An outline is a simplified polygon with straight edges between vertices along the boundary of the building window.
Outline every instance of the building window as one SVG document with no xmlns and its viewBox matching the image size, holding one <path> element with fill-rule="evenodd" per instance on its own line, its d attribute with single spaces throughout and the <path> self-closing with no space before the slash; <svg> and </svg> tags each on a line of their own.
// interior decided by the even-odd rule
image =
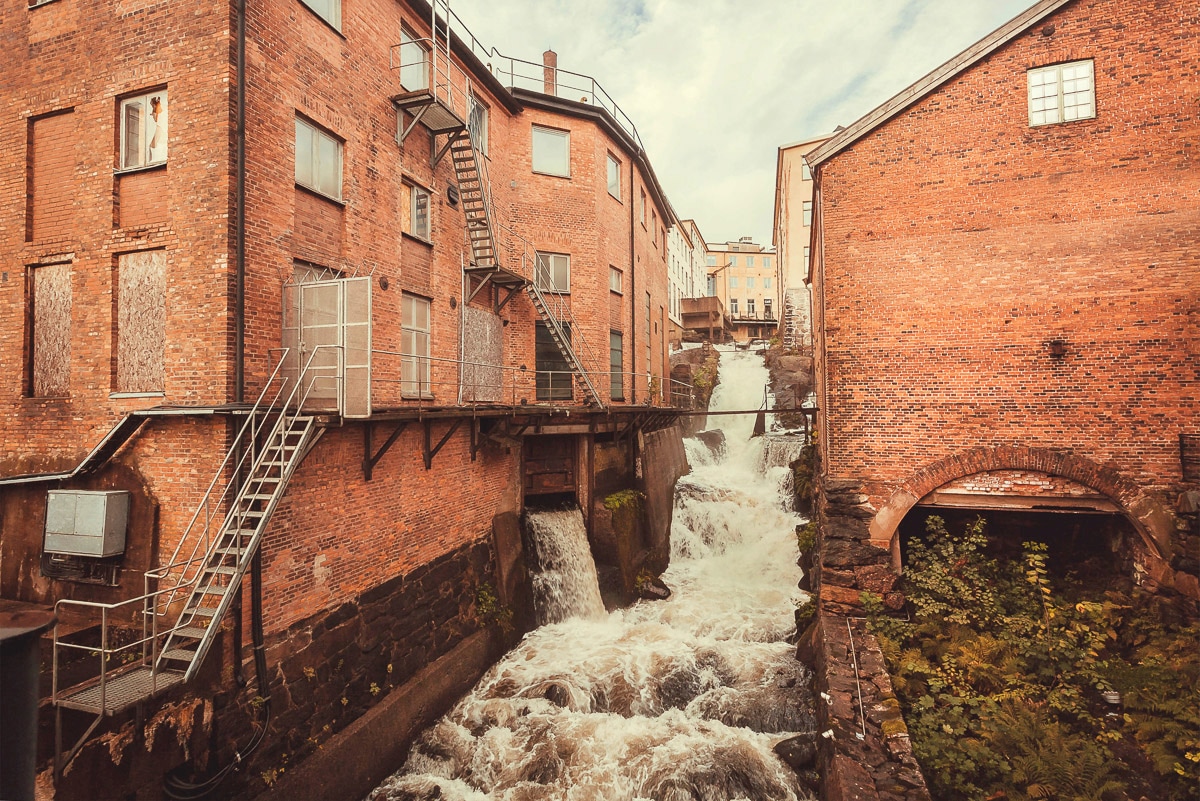
<svg viewBox="0 0 1200 801">
<path fill-rule="evenodd" d="M 621 197 L 620 162 L 610 153 L 607 157 L 607 191 L 613 197 L 620 201 Z"/>
<path fill-rule="evenodd" d="M 746 256 L 746 267 L 750 268 L 754 267 L 754 256 Z"/>
<path fill-rule="evenodd" d="M 543 253 L 539 252 L 536 256 L 536 269 L 535 284 L 538 289 L 545 292 L 570 293 L 570 255 L 563 254 Z"/>
<path fill-rule="evenodd" d="M 341 31 L 341 0 L 301 0 L 301 2 L 336 29 Z"/>
<path fill-rule="evenodd" d="M 767 256 L 763 256 L 763 268 L 769 268 L 772 266 L 771 262 L 771 258 Z"/>
<path fill-rule="evenodd" d="M 488 154 L 488 108 L 471 94 L 469 101 L 468 130 L 472 141 L 478 151 L 484 155 Z"/>
<path fill-rule="evenodd" d="M 1027 74 L 1029 120 L 1032 127 L 1095 117 L 1094 73 L 1092 60 L 1076 62 L 1029 70 Z"/>
<path fill-rule="evenodd" d="M 401 28 L 400 63 L 399 73 L 401 88 L 411 92 L 429 89 L 429 50 L 417 37 L 405 28 Z"/>
<path fill-rule="evenodd" d="M 610 394 L 612 400 L 624 400 L 623 381 L 623 333 L 616 331 L 610 331 Z"/>
<path fill-rule="evenodd" d="M 738 288 L 739 284 L 737 276 L 729 276 L 728 281 L 728 285 L 730 289 Z"/>
<path fill-rule="evenodd" d="M 763 288 L 768 289 L 772 288 L 772 277 L 763 277 Z"/>
<path fill-rule="evenodd" d="M 645 191 L 640 189 L 640 199 L 639 214 L 641 225 L 646 226 L 646 216 L 647 200 Z"/>
<path fill-rule="evenodd" d="M 715 267 L 717 264 L 717 259 L 715 255 L 708 255 L 706 258 L 706 266 L 711 267 Z"/>
<path fill-rule="evenodd" d="M 812 201 L 804 201 L 802 205 L 802 222 L 803 226 L 808 227 L 812 225 L 812 211 L 813 205 Z"/>
<path fill-rule="evenodd" d="M 72 292 L 70 262 L 32 267 L 27 278 L 28 308 L 27 336 L 29 360 L 27 364 L 27 395 L 34 397 L 64 397 L 69 394 Z"/>
<path fill-rule="evenodd" d="M 535 329 L 535 360 L 536 374 L 535 379 L 536 399 L 540 401 L 573 400 L 573 376 L 570 366 L 545 323 L 537 322 Z M 561 324 L 568 345 L 571 339 L 571 331 L 568 323 Z"/>
<path fill-rule="evenodd" d="M 295 119 L 295 182 L 300 185 L 337 200 L 341 200 L 342 162 L 342 143 L 331 135 L 300 118 Z"/>
<path fill-rule="evenodd" d="M 737 257 L 733 255 L 729 256 L 728 266 L 733 267 L 738 267 L 738 262 Z"/>
<path fill-rule="evenodd" d="M 404 232 L 427 242 L 431 240 L 430 211 L 430 192 L 424 188 L 407 182 L 402 185 L 407 196 L 408 212 Z"/>
<path fill-rule="evenodd" d="M 751 276 L 746 278 L 746 289 L 755 289 L 755 278 Z"/>
<path fill-rule="evenodd" d="M 430 299 L 403 292 L 402 296 L 401 381 L 401 389 L 403 398 L 432 398 L 430 375 Z"/>
<path fill-rule="evenodd" d="M 620 295 L 623 291 L 623 275 L 622 271 L 610 265 L 610 291 Z"/>
<path fill-rule="evenodd" d="M 772 298 L 763 298 L 763 310 L 765 319 L 773 319 Z"/>
<path fill-rule="evenodd" d="M 570 177 L 570 132 L 532 126 L 532 168 L 534 172 L 561 177 Z"/>
<path fill-rule="evenodd" d="M 803 249 L 803 263 L 806 267 L 810 264 L 810 259 L 811 247 L 805 246 Z"/>
<path fill-rule="evenodd" d="M 168 131 L 168 106 L 167 91 L 165 89 L 120 101 L 120 169 L 132 169 L 165 163 L 167 159 Z"/>
<path fill-rule="evenodd" d="M 166 280 L 166 252 L 161 250 L 122 254 L 117 262 L 116 332 L 116 373 L 114 390 L 119 393 L 160 393 L 165 386 Z"/>
<path fill-rule="evenodd" d="M 810 167 L 806 160 L 802 160 L 802 180 L 807 181 L 812 181 L 812 176 Z"/>
<path fill-rule="evenodd" d="M 746 316 L 753 318 L 755 315 L 755 299 L 751 298 L 746 300 Z"/>
<path fill-rule="evenodd" d="M 707 278 L 706 296 L 711 297 L 715 295 L 715 275 L 709 274 Z"/>
<path fill-rule="evenodd" d="M 729 302 L 730 306 L 729 310 L 731 315 L 736 316 L 738 313 L 738 299 L 732 297 Z"/>
<path fill-rule="evenodd" d="M 657 219 L 656 212 L 652 210 L 651 213 L 651 222 L 650 226 L 652 235 L 652 242 L 656 247 L 658 244 L 658 235 L 659 229 L 657 223 Z"/>
</svg>

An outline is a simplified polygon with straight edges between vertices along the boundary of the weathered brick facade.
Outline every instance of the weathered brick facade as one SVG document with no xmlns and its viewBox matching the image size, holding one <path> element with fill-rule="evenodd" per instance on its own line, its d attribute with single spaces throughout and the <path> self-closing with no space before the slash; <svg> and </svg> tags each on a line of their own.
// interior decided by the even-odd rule
<svg viewBox="0 0 1200 801">
<path fill-rule="evenodd" d="M 287 657 L 285 645 L 311 635 L 315 653 L 300 660 L 332 676 L 348 640 L 374 643 L 370 630 L 335 636 L 328 615 L 383 604 L 386 631 L 453 590 L 456 597 L 411 632 L 437 641 L 410 653 L 442 658 L 478 628 L 470 586 L 502 582 L 492 521 L 522 509 L 520 425 L 505 429 L 502 416 L 555 414 L 535 397 L 535 308 L 521 291 L 496 314 L 490 288 L 469 301 L 473 317 L 498 333 L 503 402 L 489 407 L 493 439 L 459 400 L 463 352 L 464 266 L 471 258 L 451 157 L 433 164 L 430 132 L 419 123 L 402 144 L 396 133 L 413 119 L 392 106 L 401 84 L 388 61 L 403 27 L 418 38 L 430 36 L 430 10 L 424 0 L 345 2 L 337 28 L 300 0 L 246 3 L 244 261 L 238 248 L 238 3 L 54 0 L 32 7 L 9 4 L 0 13 L 9 46 L 0 56 L 0 164 L 0 360 L 7 368 L 0 383 L 0 595 L 44 604 L 65 598 L 114 603 L 143 592 L 142 572 L 168 561 L 243 419 L 281 357 L 284 287 L 302 269 L 371 277 L 374 417 L 367 422 L 323 418 L 324 434 L 297 470 L 262 540 L 266 638 L 290 686 L 301 663 Z M 623 336 L 624 403 L 661 403 L 666 363 L 666 242 L 637 218 L 639 197 L 664 227 L 676 218 L 633 131 L 598 104 L 504 86 L 455 39 L 453 70 L 487 109 L 488 168 L 502 257 L 515 260 L 521 238 L 534 250 L 570 254 L 573 340 L 603 399 L 609 397 L 610 331 Z M 108 584 L 47 577 L 39 568 L 47 482 L 70 489 L 125 489 L 132 493 L 126 555 L 113 560 Z M 170 98 L 166 163 L 122 170 L 123 101 L 143 95 Z M 403 292 L 429 301 L 432 398 L 403 398 L 400 386 Z M 313 191 L 295 181 L 297 119 L 341 144 L 340 198 Z M 191 728 L 174 749 L 117 750 L 112 793 L 152 792 L 162 771 L 185 760 Z M 235 693 L 206 711 L 196 738 L 221 756 L 247 730 L 245 693 Z M 532 125 L 570 131 L 569 178 L 537 174 L 532 170 Z M 158 409 L 113 457 L 71 472 L 129 412 Z M 173 694 L 172 704 L 228 686 L 232 647 L 213 650 L 198 686 Z M 131 311 L 132 264 L 145 265 L 162 321 Z M 428 237 L 408 234 L 410 184 L 430 192 Z M 312 743 L 349 721 L 345 711 L 316 705 Z M 426 575 L 430 565 L 457 565 L 465 579 L 442 576 L 418 593 L 406 589 L 408 578 Z M 621 164 L 620 198 L 606 189 L 608 157 Z M 597 424 L 609 433 L 635 419 L 617 411 Z M 110 758 L 100 741 L 84 750 L 83 765 Z M 96 791 L 77 779 L 64 785 L 65 798 Z M 149 337 L 132 337 L 121 321 L 148 322 Z M 356 674 L 355 714 L 376 700 L 364 692 Z M 577 386 L 573 401 L 554 404 L 582 414 L 585 399 Z M 623 274 L 622 292 L 610 290 L 610 269 Z M 418 411 L 437 407 L 440 417 L 419 422 Z M 407 426 L 382 454 L 381 446 L 401 423 Z M 592 428 L 570 431 L 587 445 Z M 373 676 L 385 658 L 369 658 Z"/>
<path fill-rule="evenodd" d="M 1182 477 L 1180 435 L 1198 431 L 1197 321 L 1200 317 L 1200 171 L 1195 144 L 1200 128 L 1197 8 L 1182 0 L 1137 4 L 1101 0 L 1042 3 L 955 62 L 853 125 L 816 151 L 817 201 L 813 240 L 822 469 L 829 503 L 823 531 L 842 572 L 874 563 L 900 565 L 895 529 L 911 507 L 936 489 L 971 474 L 1015 469 L 1070 479 L 1107 497 L 1140 533 L 1131 544 L 1147 582 L 1200 599 L 1189 560 L 1200 541 L 1174 513 L 1182 493 L 1196 486 Z M 1027 104 L 1027 70 L 1086 59 L 1094 63 L 1095 118 L 1032 127 Z M 849 578 L 821 587 L 830 608 L 851 608 L 865 585 Z"/>
</svg>

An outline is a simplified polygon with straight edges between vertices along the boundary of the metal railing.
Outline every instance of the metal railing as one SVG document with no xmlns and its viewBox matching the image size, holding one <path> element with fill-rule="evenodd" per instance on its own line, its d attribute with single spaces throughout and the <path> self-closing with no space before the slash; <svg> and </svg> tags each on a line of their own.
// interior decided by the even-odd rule
<svg viewBox="0 0 1200 801">
<path fill-rule="evenodd" d="M 282 354 L 215 473 L 167 563 L 143 573 L 143 594 L 123 601 L 106 603 L 61 599 L 55 606 L 60 622 L 64 617 L 62 610 L 71 607 L 100 612 L 99 646 L 64 640 L 56 623 L 53 636 L 52 677 L 52 701 L 59 701 L 59 649 L 73 649 L 97 654 L 101 660 L 98 681 L 100 713 L 107 711 L 107 684 L 113 657 L 141 645 L 141 656 L 123 657 L 115 669 L 121 670 L 136 666 L 157 666 L 160 640 L 178 629 L 178 624 L 159 630 L 158 618 L 166 615 L 201 578 L 204 564 L 214 544 L 214 523 L 219 521 L 223 531 L 235 496 L 232 492 L 241 476 L 252 475 L 268 451 L 259 444 L 271 418 L 274 429 L 286 425 L 288 408 L 301 409 L 316 382 L 310 382 L 302 395 L 297 394 L 304 382 L 304 374 L 319 350 L 341 346 L 325 345 L 315 348 L 296 381 L 281 376 L 281 369 L 288 356 L 288 349 L 273 349 Z M 111 642 L 114 617 L 123 630 L 137 631 L 140 616 L 141 635 L 114 647 Z M 141 609 L 123 618 L 117 611 L 136 604 Z M 157 690 L 157 670 L 151 678 L 151 692 Z M 191 546 L 186 557 L 180 558 L 189 542 Z M 292 386 L 285 398 L 284 392 L 290 382 Z M 320 380 L 336 379 L 332 376 L 321 376 Z M 249 474 L 242 472 L 249 465 Z"/>
</svg>

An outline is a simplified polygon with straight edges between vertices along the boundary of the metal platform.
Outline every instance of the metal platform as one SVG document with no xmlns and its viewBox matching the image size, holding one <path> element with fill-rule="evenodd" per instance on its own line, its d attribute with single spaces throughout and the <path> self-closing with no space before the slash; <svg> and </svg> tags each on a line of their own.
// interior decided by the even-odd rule
<svg viewBox="0 0 1200 801">
<path fill-rule="evenodd" d="M 104 687 L 104 701 L 102 707 L 100 683 L 94 683 L 80 689 L 70 690 L 58 698 L 58 706 L 99 714 L 114 714 L 165 691 L 183 681 L 184 673 L 176 671 L 160 671 L 156 674 L 148 666 L 141 666 L 107 678 Z"/>
<path fill-rule="evenodd" d="M 394 96 L 391 99 L 396 108 L 415 115 L 433 134 L 438 134 L 461 130 L 466 127 L 466 122 L 456 113 L 435 97 L 431 90 L 426 89 L 413 92 L 402 93 Z"/>
</svg>

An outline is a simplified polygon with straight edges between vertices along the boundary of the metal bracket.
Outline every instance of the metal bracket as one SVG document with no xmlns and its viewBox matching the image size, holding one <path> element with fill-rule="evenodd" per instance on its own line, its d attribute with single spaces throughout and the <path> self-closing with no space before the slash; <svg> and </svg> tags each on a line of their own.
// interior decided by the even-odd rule
<svg viewBox="0 0 1200 801">
<path fill-rule="evenodd" d="M 407 137 L 420 121 L 430 104 L 425 104 L 413 115 L 413 119 L 409 126 L 399 135 L 399 144 L 403 145 L 404 142 Z M 403 111 L 398 106 L 397 111 Z"/>
<path fill-rule="evenodd" d="M 492 273 L 488 273 L 470 293 L 467 299 L 468 305 L 484 287 L 488 285 L 492 277 Z"/>
<path fill-rule="evenodd" d="M 498 314 L 511 299 L 523 288 L 521 284 L 515 284 L 508 292 L 503 299 L 495 307 L 494 313 Z"/>
<path fill-rule="evenodd" d="M 447 140 L 443 147 L 432 156 L 431 161 L 431 167 L 435 168 L 449 150 L 455 141 L 460 138 L 460 132 L 456 131 L 447 136 Z"/>
<path fill-rule="evenodd" d="M 400 422 L 380 448 L 378 452 L 372 455 L 372 437 L 373 423 L 368 422 L 363 425 L 364 447 L 364 458 L 362 464 L 364 475 L 364 480 L 371 481 L 374 467 L 396 441 L 407 426 L 407 422 Z"/>
<path fill-rule="evenodd" d="M 431 446 L 432 432 L 432 420 L 423 420 L 424 430 L 424 446 L 423 451 L 425 467 L 426 471 L 431 469 L 433 457 L 437 454 L 462 424 L 464 418 L 458 418 L 451 425 L 445 434 L 439 441 L 436 446 Z"/>
</svg>

